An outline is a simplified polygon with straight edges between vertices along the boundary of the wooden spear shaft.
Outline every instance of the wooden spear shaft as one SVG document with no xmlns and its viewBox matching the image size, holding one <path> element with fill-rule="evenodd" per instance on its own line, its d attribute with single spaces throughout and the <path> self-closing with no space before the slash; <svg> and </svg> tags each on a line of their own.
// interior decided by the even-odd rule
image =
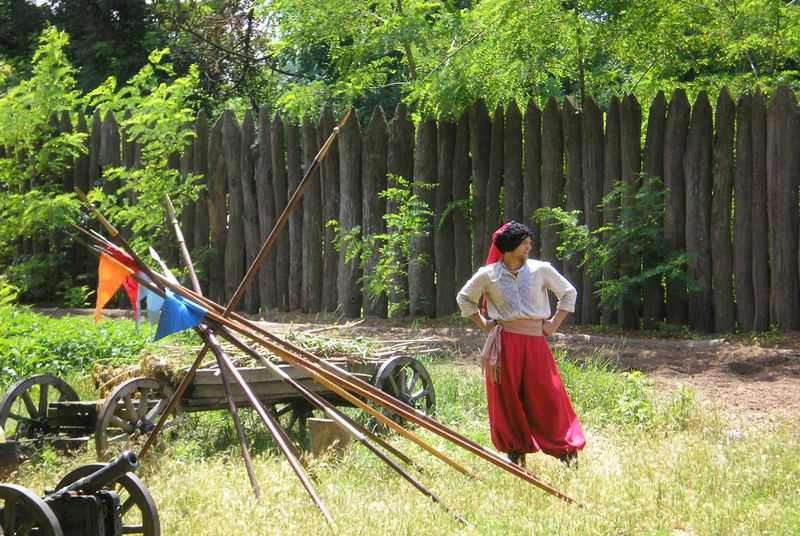
<svg viewBox="0 0 800 536">
<path fill-rule="evenodd" d="M 244 335 L 295 366 L 320 383 L 325 380 L 382 405 L 388 409 L 452 442 L 461 447 L 555 496 L 568 502 L 579 504 L 576 500 L 555 488 L 545 483 L 532 474 L 515 464 L 511 463 L 499 454 L 456 432 L 417 410 L 403 403 L 366 382 L 331 363 L 297 347 L 297 353 L 288 350 L 261 336 L 257 332 L 263 328 L 254 329 L 209 310 L 206 316 L 211 320 Z M 173 291 L 191 299 L 191 293 L 186 289 L 168 282 Z"/>
<path fill-rule="evenodd" d="M 298 460 L 299 454 L 277 422 L 266 410 L 228 358 L 221 351 L 218 355 L 222 366 L 228 369 L 242 389 L 250 402 L 275 439 L 280 449 L 286 457 L 296 474 L 316 505 L 320 510 L 325 518 L 331 525 L 335 524 L 330 514 L 313 487 Z M 138 274 L 132 275 L 141 284 L 145 285 L 151 290 L 163 296 L 166 293 L 153 282 L 146 281 Z M 206 327 L 202 325 L 201 329 L 205 329 L 210 342 L 207 346 L 219 348 L 218 344 Z M 164 411 L 168 414 L 174 409 L 174 405 Z M 152 439 L 157 432 L 153 431 L 148 439 Z M 175 397 L 170 401 L 177 404 Z M 93 237 L 97 241 L 103 244 L 103 242 Z"/>
<path fill-rule="evenodd" d="M 213 335 L 207 330 L 197 329 L 199 333 L 206 343 L 211 344 L 216 357 L 226 397 L 234 422 L 248 476 L 256 498 L 260 498 L 260 490 L 255 473 L 236 404 L 233 396 L 227 371 L 223 364 L 220 345 L 213 339 Z M 165 206 L 168 218 L 171 222 L 181 251 L 188 270 L 193 289 L 197 294 L 202 295 L 202 291 L 187 247 L 169 195 L 165 194 Z"/>
</svg>

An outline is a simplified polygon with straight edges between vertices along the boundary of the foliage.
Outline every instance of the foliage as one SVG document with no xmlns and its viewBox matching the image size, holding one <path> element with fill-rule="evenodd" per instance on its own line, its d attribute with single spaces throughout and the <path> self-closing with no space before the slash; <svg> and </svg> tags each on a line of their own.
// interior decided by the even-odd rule
<svg viewBox="0 0 800 536">
<path fill-rule="evenodd" d="M 133 322 L 102 320 L 95 326 L 91 317 L 67 317 L 59 319 L 46 317 L 18 307 L 0 306 L 0 354 L 3 358 L 0 368 L 3 384 L 8 384 L 34 374 L 47 373 L 63 376 L 87 373 L 92 363 L 102 360 L 118 363 L 134 359 L 147 342 L 145 332 L 135 333 Z"/>
<path fill-rule="evenodd" d="M 191 99 L 198 81 L 198 70 L 192 66 L 186 76 L 174 78 L 170 83 L 162 82 L 161 77 L 175 77 L 173 65 L 165 60 L 170 51 L 165 49 L 151 52 L 150 63 L 144 67 L 124 86 L 117 91 L 117 81 L 112 77 L 87 95 L 88 104 L 100 110 L 102 115 L 112 112 L 120 119 L 120 130 L 128 141 L 135 141 L 141 149 L 140 167 L 133 169 L 122 167 L 111 167 L 104 170 L 106 181 L 120 181 L 116 195 L 109 195 L 96 188 L 91 196 L 101 203 L 103 212 L 121 225 L 129 226 L 135 234 L 151 234 L 163 225 L 165 214 L 163 207 L 165 193 L 171 196 L 178 215 L 187 201 L 197 199 L 197 187 L 194 176 L 182 177 L 180 171 L 169 164 L 172 155 L 180 153 L 191 140 L 193 132 L 185 127 L 192 119 Z M 135 204 L 129 201 L 135 197 Z"/>
<path fill-rule="evenodd" d="M 600 299 L 600 305 L 617 310 L 625 301 L 641 304 L 643 285 L 653 278 L 664 279 L 679 288 L 698 290 L 698 285 L 685 270 L 690 258 L 689 253 L 670 250 L 665 240 L 661 223 L 663 212 L 663 198 L 666 192 L 662 189 L 660 179 L 650 177 L 640 187 L 618 182 L 613 190 L 602 199 L 601 207 L 602 211 L 616 211 L 616 220 L 592 232 L 586 225 L 580 223 L 581 211 L 567 211 L 559 207 L 545 207 L 536 211 L 536 218 L 558 229 L 561 244 L 557 248 L 560 255 L 564 258 L 579 256 L 581 265 L 591 274 L 598 278 L 596 293 Z M 603 279 L 605 269 L 610 263 L 618 268 L 619 276 Z"/>
<path fill-rule="evenodd" d="M 415 253 L 414 244 L 416 240 L 427 236 L 432 232 L 430 221 L 433 214 L 429 206 L 414 193 L 410 182 L 402 177 L 389 174 L 388 179 L 390 184 L 396 184 L 379 193 L 380 198 L 388 200 L 397 209 L 384 215 L 386 226 L 386 232 L 361 237 L 361 227 L 357 226 L 345 232 L 340 229 L 337 222 L 328 222 L 336 231 L 336 249 L 346 248 L 346 261 L 350 262 L 359 259 L 362 267 L 370 258 L 376 261 L 373 272 L 364 274 L 361 279 L 366 298 L 375 303 L 383 296 L 390 297 L 389 316 L 400 314 L 408 308 L 409 298 L 402 282 L 407 275 L 409 261 Z M 436 184 L 418 183 L 413 187 L 434 188 Z M 422 263 L 430 261 L 421 255 L 416 258 Z"/>
</svg>

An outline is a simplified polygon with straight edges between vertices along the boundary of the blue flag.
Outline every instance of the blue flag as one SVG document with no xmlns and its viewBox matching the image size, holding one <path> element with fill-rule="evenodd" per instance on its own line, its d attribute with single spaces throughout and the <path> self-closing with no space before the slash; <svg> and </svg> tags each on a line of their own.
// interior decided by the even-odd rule
<svg viewBox="0 0 800 536">
<path fill-rule="evenodd" d="M 137 301 L 140 307 L 140 311 L 145 313 L 151 325 L 155 325 L 158 320 L 158 316 L 164 302 L 164 298 L 153 292 L 144 285 L 139 285 L 138 296 Z M 140 313 L 136 318 L 136 329 L 139 329 L 142 317 Z M 150 280 L 143 272 L 140 277 L 149 282 Z M 141 305 L 144 299 L 146 305 Z"/>
<path fill-rule="evenodd" d="M 199 324 L 203 319 L 208 310 L 205 308 L 181 297 L 166 288 L 166 298 L 162 308 L 160 317 L 154 340 L 158 340 L 171 334 L 182 330 L 191 328 Z"/>
</svg>

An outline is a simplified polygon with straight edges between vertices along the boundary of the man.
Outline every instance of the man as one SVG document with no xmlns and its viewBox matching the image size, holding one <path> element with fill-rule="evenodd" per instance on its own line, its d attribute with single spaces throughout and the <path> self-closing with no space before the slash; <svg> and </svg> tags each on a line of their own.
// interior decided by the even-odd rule
<svg viewBox="0 0 800 536">
<path fill-rule="evenodd" d="M 493 242 L 486 265 L 478 270 L 458 293 L 457 300 L 463 316 L 469 318 L 489 336 L 483 351 L 483 363 L 486 376 L 488 405 L 492 441 L 497 449 L 508 454 L 510 460 L 524 467 L 526 453 L 541 451 L 577 468 L 577 451 L 585 446 L 584 434 L 567 394 L 545 337 L 554 334 L 568 313 L 574 311 L 578 291 L 550 263 L 529 259 L 532 235 L 529 228 L 517 222 L 509 222 L 493 234 Z M 557 311 L 552 317 L 547 290 L 558 298 Z M 481 295 L 485 296 L 483 315 L 478 306 Z"/>
</svg>

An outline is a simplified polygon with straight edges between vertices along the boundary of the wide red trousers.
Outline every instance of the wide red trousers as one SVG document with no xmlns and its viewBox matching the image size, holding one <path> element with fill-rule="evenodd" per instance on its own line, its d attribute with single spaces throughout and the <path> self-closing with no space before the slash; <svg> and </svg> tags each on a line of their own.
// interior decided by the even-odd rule
<svg viewBox="0 0 800 536">
<path fill-rule="evenodd" d="M 502 331 L 501 382 L 496 383 L 487 377 L 488 411 L 493 445 L 501 452 L 527 453 L 540 451 L 558 457 L 583 448 L 585 444 L 585 437 L 562 381 L 551 351 L 545 338 Z"/>
</svg>

